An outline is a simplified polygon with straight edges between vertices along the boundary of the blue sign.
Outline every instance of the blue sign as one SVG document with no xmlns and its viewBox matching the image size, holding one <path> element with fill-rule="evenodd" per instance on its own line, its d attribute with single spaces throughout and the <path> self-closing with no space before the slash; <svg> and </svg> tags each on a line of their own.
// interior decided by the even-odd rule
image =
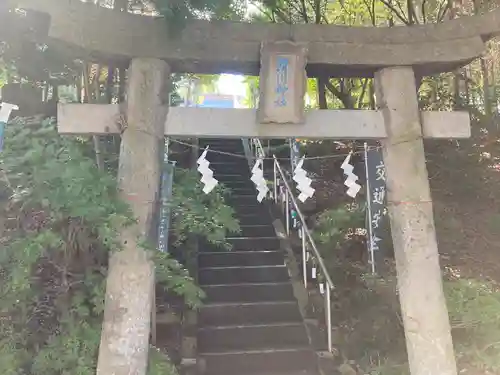
<svg viewBox="0 0 500 375">
<path fill-rule="evenodd" d="M 198 107 L 215 108 L 234 108 L 235 106 L 234 99 L 232 96 L 222 95 L 205 95 L 207 96 L 202 96 L 202 100 L 200 104 L 198 104 Z"/>
<path fill-rule="evenodd" d="M 5 129 L 6 123 L 2 121 L 0 121 L 0 153 L 3 150 L 4 136 Z"/>
<path fill-rule="evenodd" d="M 280 55 L 277 59 L 276 76 L 276 90 L 277 98 L 275 102 L 276 106 L 283 107 L 287 105 L 286 96 L 287 91 L 288 93 L 288 75 L 289 59 Z"/>
<path fill-rule="evenodd" d="M 300 158 L 300 151 L 299 142 L 295 139 L 291 139 L 290 142 L 290 152 L 291 166 L 292 170 L 294 170 Z"/>
<path fill-rule="evenodd" d="M 160 215 L 158 247 L 161 252 L 168 252 L 168 243 L 171 218 L 171 211 L 169 201 L 171 199 L 172 195 L 175 164 L 166 160 L 164 163 L 164 169 L 162 174 L 161 187 L 161 208 Z"/>
</svg>

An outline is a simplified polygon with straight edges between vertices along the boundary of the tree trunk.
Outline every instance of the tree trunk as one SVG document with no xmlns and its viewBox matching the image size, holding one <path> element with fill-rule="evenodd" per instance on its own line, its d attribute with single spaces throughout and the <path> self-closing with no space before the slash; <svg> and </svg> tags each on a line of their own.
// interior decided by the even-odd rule
<svg viewBox="0 0 500 375">
<path fill-rule="evenodd" d="M 317 79 L 318 91 L 318 99 L 319 109 L 326 109 L 328 108 L 326 94 L 326 83 L 328 82 L 328 78 L 327 78 L 322 77 Z"/>
<path fill-rule="evenodd" d="M 84 63 L 83 69 L 84 81 L 85 101 L 88 103 L 96 103 L 95 98 L 94 100 L 93 90 L 91 90 L 91 84 L 90 80 L 89 71 L 91 64 Z M 100 141 L 100 137 L 97 135 L 92 136 L 93 141 L 96 160 L 96 164 L 99 170 L 104 170 L 104 162 L 102 154 L 102 150 Z"/>
<path fill-rule="evenodd" d="M 469 67 L 465 66 L 467 67 L 464 67 L 464 79 L 465 85 L 464 83 L 465 95 L 465 101 L 467 108 L 470 104 L 470 98 L 469 79 Z"/>
<path fill-rule="evenodd" d="M 491 124 L 492 114 L 492 107 L 490 93 L 490 85 L 488 68 L 486 60 L 483 56 L 480 59 L 482 79 L 483 79 L 483 93 L 484 109 L 486 118 L 489 124 Z"/>
</svg>

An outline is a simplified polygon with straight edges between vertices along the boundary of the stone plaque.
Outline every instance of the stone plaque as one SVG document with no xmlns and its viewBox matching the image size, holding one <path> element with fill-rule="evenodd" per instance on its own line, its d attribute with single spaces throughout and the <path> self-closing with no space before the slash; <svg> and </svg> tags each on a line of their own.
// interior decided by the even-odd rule
<svg viewBox="0 0 500 375">
<path fill-rule="evenodd" d="M 304 99 L 306 87 L 306 63 L 307 47 L 303 44 L 299 44 L 288 41 L 281 41 L 277 42 L 264 42 L 261 46 L 260 94 L 259 106 L 257 114 L 258 122 L 263 123 L 294 123 L 292 124 L 304 123 Z"/>
</svg>

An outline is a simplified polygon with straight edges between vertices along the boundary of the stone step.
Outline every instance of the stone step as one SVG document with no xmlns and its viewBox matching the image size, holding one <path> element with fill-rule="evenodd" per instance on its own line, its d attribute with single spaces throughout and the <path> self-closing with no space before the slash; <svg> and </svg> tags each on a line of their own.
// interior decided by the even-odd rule
<svg viewBox="0 0 500 375">
<path fill-rule="evenodd" d="M 222 153 L 216 152 L 208 152 L 207 156 L 207 160 L 211 163 L 220 162 L 231 162 L 238 161 L 247 160 L 244 154 L 243 150 L 230 151 L 230 149 L 222 150 L 218 150 L 212 147 L 208 148 L 217 151 L 222 151 Z M 203 150 L 200 147 L 200 155 Z M 239 156 L 232 156 L 237 155 Z"/>
<path fill-rule="evenodd" d="M 238 216 L 253 215 L 265 215 L 269 216 L 270 214 L 268 209 L 265 205 L 261 204 L 258 205 L 256 204 L 252 206 L 232 206 L 232 207 L 237 214 Z"/>
<path fill-rule="evenodd" d="M 269 302 L 285 302 L 294 301 L 293 289 L 291 283 L 267 283 L 265 284 L 224 285 L 205 286 L 203 289 L 207 296 L 207 300 L 211 303 L 246 303 Z M 265 305 L 256 308 L 265 310 L 272 307 Z M 252 306 L 247 306 L 248 310 L 252 308 Z"/>
<path fill-rule="evenodd" d="M 231 195 L 236 196 L 253 196 L 256 198 L 258 193 L 255 186 L 252 182 L 251 184 L 245 185 L 244 184 L 233 186 L 235 185 L 229 185 L 225 184 L 226 187 L 231 190 Z"/>
<path fill-rule="evenodd" d="M 198 145 L 199 143 L 200 147 L 204 147 L 208 146 L 211 148 L 216 148 L 222 146 L 222 147 L 232 145 L 243 148 L 243 144 L 241 138 L 199 138 Z"/>
<path fill-rule="evenodd" d="M 287 282 L 280 283 L 249 284 L 229 285 L 207 285 L 203 287 L 203 289 L 206 295 L 206 302 L 210 304 L 225 303 L 247 303 L 270 302 L 286 302 L 295 301 L 292 284 Z"/>
<path fill-rule="evenodd" d="M 279 238 L 275 237 L 251 237 L 247 238 L 241 237 L 227 237 L 226 239 L 228 243 L 233 247 L 229 250 L 225 248 L 204 242 L 200 242 L 199 248 L 200 252 L 217 252 L 240 251 L 253 251 L 272 250 L 276 250 L 280 249 L 280 242 Z"/>
<path fill-rule="evenodd" d="M 248 375 L 319 375 L 319 373 L 315 370 L 299 370 L 295 371 L 281 371 L 265 372 L 259 371 L 255 373 L 248 373 L 244 372 L 243 374 Z M 232 374 L 219 374 L 222 375 L 234 375 Z M 240 374 L 240 372 L 237 373 Z"/>
<path fill-rule="evenodd" d="M 253 250 L 275 250 L 280 249 L 280 242 L 279 238 L 275 237 L 262 237 L 242 238 L 228 237 L 227 240 L 232 246 L 232 250 L 236 251 Z"/>
<path fill-rule="evenodd" d="M 234 179 L 235 175 L 228 175 L 234 178 L 231 179 L 231 178 L 223 182 L 225 186 L 232 189 L 232 188 L 251 187 L 255 187 L 255 184 L 249 179 Z"/>
<path fill-rule="evenodd" d="M 231 143 L 223 142 L 217 142 L 212 141 L 208 142 L 203 142 L 199 144 L 200 152 L 201 153 L 208 146 L 209 150 L 216 151 L 230 152 L 232 153 L 243 154 L 244 150 L 243 145 L 239 142 L 229 142 Z"/>
<path fill-rule="evenodd" d="M 273 226 L 269 224 L 265 225 L 243 225 L 240 221 L 241 232 L 233 237 L 272 237 L 277 235 Z"/>
<path fill-rule="evenodd" d="M 243 352 L 233 351 L 222 353 L 201 354 L 201 358 L 206 362 L 206 375 L 308 375 L 316 375 L 316 354 L 308 348 L 292 348 L 280 350 L 264 350 L 248 352 Z"/>
<path fill-rule="evenodd" d="M 289 276 L 287 268 L 284 266 L 266 266 L 244 267 L 237 266 L 237 267 L 204 268 L 199 270 L 198 275 L 200 285 L 226 285 L 252 283 L 261 283 L 284 282 L 289 280 Z"/>
<path fill-rule="evenodd" d="M 198 323 L 200 327 L 230 325 L 274 324 L 277 323 L 296 323 L 302 321 L 302 317 L 298 308 L 297 301 L 290 301 L 251 302 L 221 303 L 207 303 L 200 308 L 198 316 Z"/>
<path fill-rule="evenodd" d="M 231 173 L 223 171 L 218 170 L 214 172 L 214 176 L 217 176 L 217 179 L 223 183 L 235 181 L 244 181 L 253 182 L 250 179 L 251 174 L 250 169 L 246 168 L 248 169 L 243 170 L 243 168 L 240 172 L 242 173 L 234 173 L 236 172 Z"/>
<path fill-rule="evenodd" d="M 214 154 L 218 152 L 223 152 L 227 153 L 240 155 L 244 155 L 244 149 L 242 145 L 240 144 L 227 144 L 219 143 L 221 144 L 211 143 L 206 143 L 208 144 L 204 144 L 200 145 L 200 154 L 202 153 L 204 149 L 208 146 L 209 148 L 209 154 Z M 226 155 L 227 157 L 231 157 L 231 155 Z M 210 153 L 211 149 L 212 153 Z"/>
<path fill-rule="evenodd" d="M 271 226 L 273 225 L 273 220 L 270 214 L 268 212 L 267 214 L 257 215 L 240 215 L 242 214 L 237 215 L 237 219 L 239 220 L 240 226 L 266 225 Z M 276 236 L 275 235 L 274 231 L 272 236 Z"/>
<path fill-rule="evenodd" d="M 265 347 L 274 349 L 295 348 L 305 347 L 309 344 L 306 330 L 304 324 L 300 323 L 287 323 L 272 325 L 237 326 L 206 327 L 198 329 L 198 350 L 202 353 L 224 352 L 231 350 L 238 350 L 243 351 L 259 349 Z"/>
<path fill-rule="evenodd" d="M 257 251 L 253 252 L 245 251 L 232 251 L 208 253 L 209 252 L 201 252 L 198 257 L 198 262 L 199 268 L 216 267 L 241 266 L 254 266 L 277 265 L 284 265 L 284 253 L 280 250 L 277 251 Z"/>
<path fill-rule="evenodd" d="M 233 174 L 244 173 L 248 174 L 250 169 L 245 159 L 241 162 L 236 161 L 234 162 L 218 162 L 210 163 L 209 167 L 214 171 L 214 174 L 220 173 L 221 174 Z"/>
<path fill-rule="evenodd" d="M 280 239 L 277 237 L 267 237 L 239 238 L 232 238 L 228 237 L 228 242 L 232 245 L 232 249 L 236 251 L 239 250 L 276 250 L 281 248 Z"/>
<path fill-rule="evenodd" d="M 257 199 L 257 194 L 238 195 L 234 195 L 232 194 L 226 198 L 226 202 L 231 205 L 235 208 L 240 207 L 249 206 L 253 207 L 254 206 L 264 206 L 263 203 L 258 202 Z"/>
<path fill-rule="evenodd" d="M 249 169 L 249 165 L 248 161 L 246 157 L 240 156 L 236 157 L 231 155 L 222 155 L 227 157 L 223 159 L 220 158 L 217 160 L 213 162 L 210 160 L 208 156 L 207 155 L 207 160 L 209 160 L 211 164 L 210 165 L 214 168 L 219 169 L 223 169 L 227 166 L 239 165 L 242 169 L 243 168 Z M 238 155 L 240 154 L 236 154 L 234 155 Z M 214 155 L 216 154 L 211 154 Z M 223 154 L 218 154 L 221 155 Z"/>
</svg>

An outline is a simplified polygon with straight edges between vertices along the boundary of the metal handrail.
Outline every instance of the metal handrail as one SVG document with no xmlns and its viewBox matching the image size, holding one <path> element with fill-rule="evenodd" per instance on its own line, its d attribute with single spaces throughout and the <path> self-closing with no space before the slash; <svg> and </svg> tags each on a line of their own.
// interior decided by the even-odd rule
<svg viewBox="0 0 500 375">
<path fill-rule="evenodd" d="M 284 173 L 275 155 L 273 155 L 274 161 L 285 186 L 286 190 L 288 191 L 296 211 L 301 221 L 302 226 L 309 241 L 319 264 L 328 285 L 333 289 L 334 285 L 322 258 L 318 250 L 310 231 L 307 226 L 305 220 L 304 216 L 301 211 L 295 198 L 287 181 Z"/>
<path fill-rule="evenodd" d="M 331 310 L 331 292 L 334 288 L 334 285 L 309 229 L 306 224 L 305 218 L 300 209 L 296 199 L 283 170 L 280 165 L 275 155 L 273 155 L 273 196 L 276 204 L 278 201 L 278 180 L 283 181 L 284 189 L 286 232 L 289 237 L 290 233 L 290 202 L 294 210 L 297 214 L 301 224 L 300 226 L 302 243 L 302 270 L 304 287 L 307 289 L 308 284 L 307 279 L 308 246 L 312 247 L 313 255 L 320 268 L 319 272 L 324 277 L 326 285 L 325 291 L 321 290 L 322 284 L 320 284 L 320 291 L 325 297 L 325 316 L 327 331 L 328 352 L 332 352 L 332 333 Z M 266 155 L 259 138 L 254 138 L 250 140 L 250 150 L 254 159 L 263 159 Z"/>
<path fill-rule="evenodd" d="M 262 157 L 265 157 L 266 154 L 263 147 L 261 142 L 260 139 L 256 138 L 251 139 L 256 146 L 258 151 Z M 259 155 L 258 153 L 255 154 Z"/>
</svg>

